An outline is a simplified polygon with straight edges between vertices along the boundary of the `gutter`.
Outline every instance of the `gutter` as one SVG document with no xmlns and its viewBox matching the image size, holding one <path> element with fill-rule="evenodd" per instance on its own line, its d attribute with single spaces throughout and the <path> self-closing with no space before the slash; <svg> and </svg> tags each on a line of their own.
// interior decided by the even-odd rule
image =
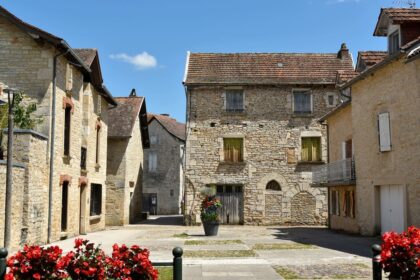
<svg viewBox="0 0 420 280">
<path fill-rule="evenodd" d="M 52 213 L 53 191 L 53 182 L 54 170 L 55 138 L 56 104 L 56 99 L 57 67 L 57 63 L 58 57 L 65 55 L 69 52 L 69 48 L 65 51 L 54 56 L 53 61 L 53 66 L 52 89 L 52 104 L 51 121 L 50 126 L 51 124 L 50 142 L 49 165 L 49 177 L 48 196 L 49 200 L 48 201 L 48 229 L 47 242 L 51 244 L 52 226 Z"/>
</svg>

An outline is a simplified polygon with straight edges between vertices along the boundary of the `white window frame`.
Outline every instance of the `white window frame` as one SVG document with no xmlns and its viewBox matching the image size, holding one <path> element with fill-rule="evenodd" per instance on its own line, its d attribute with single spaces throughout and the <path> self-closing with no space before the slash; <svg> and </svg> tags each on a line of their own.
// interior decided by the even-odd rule
<svg viewBox="0 0 420 280">
<path fill-rule="evenodd" d="M 303 88 L 301 89 L 293 89 L 292 92 L 292 108 L 293 114 L 302 115 L 308 115 L 313 114 L 313 94 L 311 89 Z M 301 113 L 297 112 L 295 112 L 295 94 L 298 93 L 304 93 L 306 92 L 310 97 L 310 112 Z"/>
<path fill-rule="evenodd" d="M 386 152 L 391 151 L 392 146 L 391 141 L 391 131 L 390 120 L 390 116 L 389 112 L 383 112 L 378 114 L 378 130 L 379 144 L 379 148 L 380 152 Z"/>
<path fill-rule="evenodd" d="M 152 151 L 150 151 L 148 157 L 148 171 L 151 172 L 156 172 L 157 168 L 157 153 Z"/>
<path fill-rule="evenodd" d="M 158 137 L 159 136 L 154 135 L 150 136 L 150 144 L 158 144 Z"/>
<path fill-rule="evenodd" d="M 397 52 L 399 49 L 401 45 L 401 34 L 399 30 L 400 29 L 397 29 L 393 31 L 388 35 L 388 52 L 389 54 L 393 54 Z M 390 39 L 395 36 L 396 34 L 398 37 L 398 45 L 396 46 L 392 46 L 391 43 L 394 40 Z"/>
<path fill-rule="evenodd" d="M 66 84 L 65 88 L 67 92 L 68 92 L 72 91 L 73 87 L 73 68 L 71 64 L 69 63 L 67 63 L 66 68 Z"/>
</svg>

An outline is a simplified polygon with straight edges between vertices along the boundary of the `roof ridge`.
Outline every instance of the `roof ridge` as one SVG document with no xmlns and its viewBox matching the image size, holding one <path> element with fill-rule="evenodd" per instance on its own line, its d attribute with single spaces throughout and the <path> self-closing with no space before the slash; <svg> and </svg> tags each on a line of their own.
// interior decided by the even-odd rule
<svg viewBox="0 0 420 280">
<path fill-rule="evenodd" d="M 264 55 L 276 55 L 280 54 L 289 55 L 332 55 L 336 56 L 338 54 L 336 53 L 326 53 L 306 52 L 241 52 L 229 53 L 225 53 L 219 52 L 221 53 L 213 52 L 191 52 L 191 54 L 197 54 L 216 55 Z"/>
</svg>

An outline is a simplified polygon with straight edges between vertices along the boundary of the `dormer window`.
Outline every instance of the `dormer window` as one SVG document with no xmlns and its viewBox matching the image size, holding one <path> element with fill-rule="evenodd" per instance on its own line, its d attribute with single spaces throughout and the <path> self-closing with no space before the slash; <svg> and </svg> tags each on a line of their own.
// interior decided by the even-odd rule
<svg viewBox="0 0 420 280">
<path fill-rule="evenodd" d="M 388 48 L 389 54 L 393 54 L 398 51 L 400 47 L 400 42 L 399 33 L 400 32 L 396 31 L 392 33 L 388 36 Z"/>
</svg>

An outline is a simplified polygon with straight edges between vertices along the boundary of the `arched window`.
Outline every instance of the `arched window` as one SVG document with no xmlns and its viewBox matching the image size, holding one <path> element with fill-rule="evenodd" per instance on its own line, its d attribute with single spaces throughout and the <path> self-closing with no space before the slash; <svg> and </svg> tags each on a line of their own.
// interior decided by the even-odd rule
<svg viewBox="0 0 420 280">
<path fill-rule="evenodd" d="M 272 190 L 281 191 L 281 187 L 279 183 L 277 181 L 273 180 L 272 180 L 267 183 L 266 188 L 268 190 Z"/>
</svg>

